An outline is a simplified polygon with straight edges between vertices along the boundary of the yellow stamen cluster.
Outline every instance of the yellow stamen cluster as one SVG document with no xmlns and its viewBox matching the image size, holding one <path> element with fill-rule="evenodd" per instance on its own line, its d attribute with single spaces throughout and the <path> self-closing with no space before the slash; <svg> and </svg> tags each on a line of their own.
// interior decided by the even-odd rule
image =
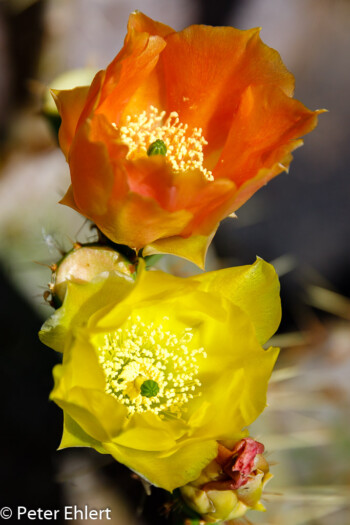
<svg viewBox="0 0 350 525">
<path fill-rule="evenodd" d="M 204 159 L 203 148 L 207 143 L 202 134 L 202 128 L 196 128 L 189 130 L 188 124 L 181 123 L 178 113 L 173 110 L 165 120 L 166 112 L 164 111 L 160 112 L 156 107 L 150 106 L 149 111 L 144 111 L 138 115 L 126 117 L 126 124 L 120 127 L 120 133 L 121 139 L 129 148 L 127 158 L 137 158 L 147 155 L 148 147 L 157 140 L 162 140 L 167 148 L 166 157 L 175 172 L 183 172 L 188 170 L 199 169 L 208 181 L 213 181 L 212 172 L 207 169 L 203 166 Z M 117 128 L 116 124 L 112 125 Z"/>
<path fill-rule="evenodd" d="M 114 397 L 128 408 L 129 415 L 150 411 L 163 417 L 180 417 L 182 412 L 186 410 L 185 404 L 196 396 L 200 395 L 198 388 L 201 384 L 197 376 L 199 371 L 197 356 L 206 357 L 203 348 L 193 349 L 190 344 L 193 337 L 192 328 L 186 328 L 182 333 L 178 334 L 166 329 L 169 319 L 164 317 L 161 324 L 156 324 L 152 322 L 146 325 L 138 315 L 134 320 L 130 318 L 116 332 L 105 334 L 104 339 L 104 345 L 98 348 L 99 361 L 105 373 L 106 379 L 106 392 Z M 142 395 L 142 391 L 149 391 L 141 385 L 151 385 L 156 386 L 152 395 Z"/>
</svg>

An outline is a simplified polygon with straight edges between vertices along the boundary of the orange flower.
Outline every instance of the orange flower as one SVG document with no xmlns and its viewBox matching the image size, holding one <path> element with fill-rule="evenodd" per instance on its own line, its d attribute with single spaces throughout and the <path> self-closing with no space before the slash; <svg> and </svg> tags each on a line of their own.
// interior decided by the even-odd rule
<svg viewBox="0 0 350 525">
<path fill-rule="evenodd" d="M 284 66 L 278 53 L 261 42 L 258 29 L 243 31 L 228 27 L 193 26 L 178 32 L 135 11 L 130 17 L 124 47 L 106 69 L 97 73 L 90 87 L 82 87 L 54 93 L 61 118 L 60 143 L 70 166 L 72 184 L 62 201 L 92 220 L 114 242 L 127 245 L 148 255 L 154 253 L 175 253 L 203 266 L 206 249 L 221 219 L 232 213 L 266 182 L 287 168 L 292 159 L 291 152 L 303 143 L 298 137 L 312 130 L 316 124 L 318 111 L 313 112 L 292 98 L 294 79 Z M 158 154 L 157 143 L 165 154 Z"/>
</svg>

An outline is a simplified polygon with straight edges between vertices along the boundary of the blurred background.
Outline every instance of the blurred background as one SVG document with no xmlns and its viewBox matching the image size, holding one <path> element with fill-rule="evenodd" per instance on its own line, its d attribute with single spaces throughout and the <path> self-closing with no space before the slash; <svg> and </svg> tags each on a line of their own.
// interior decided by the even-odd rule
<svg viewBox="0 0 350 525">
<path fill-rule="evenodd" d="M 112 509 L 110 523 L 120 525 L 165 524 L 160 490 L 147 497 L 142 484 L 123 467 L 91 450 L 78 449 L 55 452 L 60 440 L 62 420 L 60 410 L 47 400 L 52 385 L 51 368 L 59 360 L 54 352 L 38 343 L 37 332 L 42 322 L 52 311 L 42 298 L 50 278 L 49 264 L 59 259 L 61 250 L 68 249 L 75 240 L 84 241 L 89 236 L 81 216 L 57 203 L 69 185 L 69 173 L 52 128 L 42 114 L 43 93 L 56 77 L 70 69 L 85 68 L 95 71 L 105 67 L 122 46 L 129 14 L 134 8 L 179 30 L 191 24 L 232 25 L 241 29 L 262 26 L 261 39 L 277 50 L 296 78 L 296 97 L 311 109 L 327 108 L 330 112 L 320 116 L 319 127 L 305 138 L 305 146 L 296 152 L 289 174 L 281 174 L 238 211 L 238 220 L 227 219 L 222 223 L 208 257 L 208 270 L 254 262 L 256 254 L 274 263 L 281 277 L 284 318 L 274 343 L 282 347 L 280 362 L 271 382 L 268 408 L 252 430 L 252 435 L 265 443 L 275 476 L 266 491 L 267 513 L 250 513 L 250 522 L 268 525 L 348 525 L 350 521 L 350 247 L 349 107 L 350 0 L 339 0 L 133 0 L 0 0 L 0 290 L 2 422 L 0 457 L 0 506 L 52 509 L 73 505 Z M 183 276 L 194 272 L 193 266 L 167 257 L 162 262 L 163 267 Z"/>
</svg>

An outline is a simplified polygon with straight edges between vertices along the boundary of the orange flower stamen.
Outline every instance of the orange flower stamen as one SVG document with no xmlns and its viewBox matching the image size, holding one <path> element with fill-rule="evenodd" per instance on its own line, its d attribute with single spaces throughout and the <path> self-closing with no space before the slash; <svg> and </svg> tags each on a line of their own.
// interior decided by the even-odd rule
<svg viewBox="0 0 350 525">
<path fill-rule="evenodd" d="M 204 158 L 203 147 L 208 143 L 202 134 L 202 128 L 198 128 L 188 129 L 188 124 L 181 123 L 178 113 L 173 110 L 165 120 L 166 112 L 161 112 L 155 107 L 151 105 L 149 111 L 144 111 L 138 115 L 130 116 L 126 116 L 126 125 L 120 127 L 120 132 L 121 140 L 130 148 L 126 158 L 131 159 L 146 156 L 149 146 L 157 140 L 162 140 L 167 148 L 166 157 L 175 172 L 183 172 L 188 170 L 199 169 L 208 181 L 213 181 L 212 172 L 203 167 Z M 116 128 L 118 127 L 114 122 L 112 125 Z"/>
</svg>

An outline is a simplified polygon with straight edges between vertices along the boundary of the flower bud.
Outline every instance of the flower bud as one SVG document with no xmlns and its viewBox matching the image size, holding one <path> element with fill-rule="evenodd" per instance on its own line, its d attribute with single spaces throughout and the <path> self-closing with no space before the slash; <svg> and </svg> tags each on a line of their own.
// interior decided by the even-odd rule
<svg viewBox="0 0 350 525">
<path fill-rule="evenodd" d="M 188 484 L 180 489 L 182 497 L 187 505 L 198 513 L 205 521 L 213 523 L 242 517 L 249 509 L 264 511 L 264 507 L 260 501 L 263 487 L 272 476 L 269 472 L 269 466 L 263 455 L 264 446 L 251 438 L 244 438 L 230 448 L 219 442 L 218 455 L 202 472 L 198 479 Z"/>
<path fill-rule="evenodd" d="M 60 305 L 63 301 L 66 291 L 68 282 L 83 283 L 89 282 L 101 274 L 107 272 L 117 271 L 131 276 L 135 269 L 133 265 L 122 255 L 111 247 L 93 244 L 83 245 L 76 243 L 71 251 L 70 251 L 56 264 L 51 267 L 53 272 L 51 284 L 49 285 L 54 306 Z"/>
</svg>

